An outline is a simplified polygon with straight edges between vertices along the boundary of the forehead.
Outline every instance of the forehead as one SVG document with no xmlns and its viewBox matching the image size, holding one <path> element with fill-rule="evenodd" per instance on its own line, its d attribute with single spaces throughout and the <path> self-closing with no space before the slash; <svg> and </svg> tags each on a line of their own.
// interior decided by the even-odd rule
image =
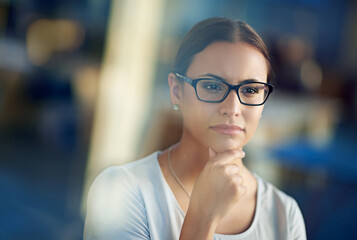
<svg viewBox="0 0 357 240">
<path fill-rule="evenodd" d="M 232 43 L 226 42 L 215 42 L 206 47 L 203 51 L 197 54 L 194 58 L 187 72 L 187 76 L 192 77 L 196 77 L 208 74 L 214 74 L 226 79 L 233 84 L 247 79 L 255 79 L 261 81 L 266 81 L 268 70 L 266 60 L 262 53 L 253 47 L 245 43 L 239 42 Z"/>
</svg>

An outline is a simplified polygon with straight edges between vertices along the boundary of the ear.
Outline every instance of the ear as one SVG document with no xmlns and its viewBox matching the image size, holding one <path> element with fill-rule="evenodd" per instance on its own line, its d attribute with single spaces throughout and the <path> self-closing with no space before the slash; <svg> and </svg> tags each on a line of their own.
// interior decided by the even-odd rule
<svg viewBox="0 0 357 240">
<path fill-rule="evenodd" d="M 170 73 L 168 76 L 168 82 L 170 90 L 170 96 L 171 102 L 172 104 L 176 104 L 180 105 L 180 103 L 182 96 L 182 85 L 177 78 L 173 73 Z"/>
</svg>

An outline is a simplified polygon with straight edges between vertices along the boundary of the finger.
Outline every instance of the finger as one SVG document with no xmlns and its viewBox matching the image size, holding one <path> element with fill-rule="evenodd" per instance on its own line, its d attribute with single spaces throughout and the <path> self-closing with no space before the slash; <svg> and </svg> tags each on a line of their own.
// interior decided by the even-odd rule
<svg viewBox="0 0 357 240">
<path fill-rule="evenodd" d="M 210 146 L 209 148 L 209 159 L 210 159 L 214 158 L 217 154 Z"/>
<path fill-rule="evenodd" d="M 233 163 L 229 163 L 231 164 L 225 164 L 224 166 L 224 170 L 227 175 L 234 175 L 238 177 L 240 177 L 239 173 L 240 171 L 240 169 L 238 165 Z"/>
<path fill-rule="evenodd" d="M 237 182 L 239 185 L 243 185 L 244 183 L 244 178 L 240 175 L 236 175 L 235 177 Z"/>
<path fill-rule="evenodd" d="M 216 153 L 213 149 L 209 150 L 214 152 L 215 153 L 209 153 L 213 155 L 209 155 L 212 156 L 215 154 L 215 156 L 210 158 L 209 160 L 213 161 L 217 161 L 221 163 L 222 164 L 226 164 L 230 163 L 235 160 L 243 158 L 245 155 L 245 153 L 241 150 L 228 150 L 222 153 Z"/>
<path fill-rule="evenodd" d="M 240 193 L 240 198 L 244 196 L 247 192 L 247 187 L 245 185 L 241 184 L 238 186 L 238 189 Z"/>
</svg>

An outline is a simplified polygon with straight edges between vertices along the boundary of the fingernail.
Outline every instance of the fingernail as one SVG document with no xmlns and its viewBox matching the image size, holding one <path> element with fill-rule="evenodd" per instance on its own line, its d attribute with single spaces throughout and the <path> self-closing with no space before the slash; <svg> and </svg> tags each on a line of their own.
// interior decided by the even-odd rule
<svg viewBox="0 0 357 240">
<path fill-rule="evenodd" d="M 210 147 L 209 148 L 209 156 L 212 158 L 216 156 L 216 152 Z"/>
<path fill-rule="evenodd" d="M 212 157 L 213 154 L 212 153 L 211 147 L 209 147 L 209 157 Z"/>
</svg>

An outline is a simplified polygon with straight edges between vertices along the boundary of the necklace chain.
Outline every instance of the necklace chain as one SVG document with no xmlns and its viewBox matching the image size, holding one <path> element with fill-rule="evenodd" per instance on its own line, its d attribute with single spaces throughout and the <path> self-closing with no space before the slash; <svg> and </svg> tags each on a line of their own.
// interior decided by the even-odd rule
<svg viewBox="0 0 357 240">
<path fill-rule="evenodd" d="M 172 166 L 171 161 L 170 155 L 172 147 L 172 145 L 169 149 L 168 154 L 168 161 L 171 172 L 173 175 L 178 184 L 180 185 L 185 192 L 190 199 L 190 194 L 187 190 L 184 185 L 177 176 Z"/>
</svg>

